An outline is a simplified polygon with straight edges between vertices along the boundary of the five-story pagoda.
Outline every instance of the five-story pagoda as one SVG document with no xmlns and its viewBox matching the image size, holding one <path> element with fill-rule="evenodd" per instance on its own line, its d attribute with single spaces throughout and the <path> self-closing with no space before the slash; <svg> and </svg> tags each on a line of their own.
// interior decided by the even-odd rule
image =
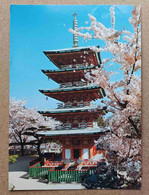
<svg viewBox="0 0 149 195">
<path fill-rule="evenodd" d="M 48 51 L 44 51 L 44 53 L 54 65 L 59 68 L 56 70 L 41 70 L 48 78 L 50 78 L 60 85 L 60 87 L 56 89 L 38 90 L 44 95 L 55 99 L 61 101 L 61 103 L 58 103 L 58 108 L 53 110 L 39 111 L 42 115 L 55 118 L 63 123 L 61 126 L 57 127 L 57 129 L 53 131 L 41 131 L 37 133 L 37 134 L 46 138 L 49 138 L 54 141 L 59 141 L 62 145 L 62 159 L 91 159 L 95 154 L 94 140 L 98 139 L 100 135 L 104 133 L 105 129 L 100 128 L 95 121 L 99 116 L 105 114 L 105 110 L 96 108 L 97 107 L 91 103 L 94 101 L 105 96 L 104 89 L 99 86 L 94 85 L 89 81 L 85 77 L 84 70 L 89 71 L 97 67 L 100 67 L 101 61 L 100 57 L 100 53 L 95 52 L 88 47 L 78 47 L 78 39 L 77 35 L 73 35 L 73 41 L 74 45 L 73 48 L 67 49 Z M 74 13 L 73 29 L 75 30 L 77 28 L 77 24 L 76 13 Z"/>
</svg>

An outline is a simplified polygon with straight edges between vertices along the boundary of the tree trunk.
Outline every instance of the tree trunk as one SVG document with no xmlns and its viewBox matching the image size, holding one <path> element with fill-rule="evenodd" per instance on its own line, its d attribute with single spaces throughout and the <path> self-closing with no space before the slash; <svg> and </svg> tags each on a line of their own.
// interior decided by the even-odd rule
<svg viewBox="0 0 149 195">
<path fill-rule="evenodd" d="M 21 155 L 24 156 L 24 144 L 22 143 L 20 143 L 21 147 Z"/>
<path fill-rule="evenodd" d="M 41 155 L 40 148 L 40 143 L 38 143 L 37 147 L 37 151 L 40 158 Z"/>
<path fill-rule="evenodd" d="M 38 140 L 37 147 L 37 152 L 39 156 L 40 157 L 41 157 L 41 153 L 40 148 L 41 143 L 42 143 L 40 139 L 36 139 Z"/>
</svg>

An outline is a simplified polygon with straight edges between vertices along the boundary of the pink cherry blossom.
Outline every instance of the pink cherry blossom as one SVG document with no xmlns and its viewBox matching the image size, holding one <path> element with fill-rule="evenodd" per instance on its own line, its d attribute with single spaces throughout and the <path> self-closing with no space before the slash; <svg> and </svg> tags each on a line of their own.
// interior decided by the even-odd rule
<svg viewBox="0 0 149 195">
<path fill-rule="evenodd" d="M 104 89 L 106 93 L 106 98 L 101 101 L 107 106 L 107 111 L 111 112 L 112 116 L 108 119 L 106 119 L 106 124 L 110 127 L 111 131 L 106 135 L 102 136 L 96 141 L 96 145 L 103 145 L 104 148 L 108 150 L 116 151 L 118 156 L 117 159 L 117 163 L 126 168 L 126 175 L 127 180 L 131 180 L 140 182 L 141 176 L 140 172 L 141 170 L 141 79 L 140 74 L 141 70 L 141 25 L 140 6 L 134 6 L 132 11 L 132 15 L 129 19 L 130 24 L 131 24 L 134 31 L 130 32 L 126 30 L 117 31 L 115 28 L 115 22 L 116 24 L 114 6 L 110 7 L 111 23 L 111 28 L 107 28 L 105 25 L 100 22 L 93 16 L 89 14 L 90 26 L 86 27 L 81 27 L 76 31 L 68 30 L 71 32 L 80 36 L 85 39 L 89 39 L 93 38 L 98 40 L 99 39 L 104 42 L 104 47 L 99 48 L 95 47 L 90 47 L 93 51 L 98 52 L 110 52 L 112 57 L 103 60 L 100 68 L 85 72 L 85 76 L 88 80 Z M 116 70 L 116 64 L 119 64 L 119 68 L 117 71 L 119 79 L 111 82 L 111 78 L 113 78 L 115 73 L 109 71 L 110 67 Z M 123 74 L 120 75 L 119 70 L 121 70 Z M 86 29 L 85 33 L 81 32 Z"/>
</svg>

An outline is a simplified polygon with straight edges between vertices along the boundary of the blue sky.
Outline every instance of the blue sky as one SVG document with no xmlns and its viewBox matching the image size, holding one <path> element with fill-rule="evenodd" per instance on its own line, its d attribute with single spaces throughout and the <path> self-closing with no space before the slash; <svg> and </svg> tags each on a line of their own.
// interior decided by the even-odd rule
<svg viewBox="0 0 149 195">
<path fill-rule="evenodd" d="M 78 26 L 86 26 L 85 22 L 89 21 L 88 16 L 89 13 L 96 17 L 98 21 L 102 22 L 106 27 L 110 27 L 111 23 L 110 14 L 109 12 L 110 6 L 88 5 L 77 5 L 79 6 L 68 5 L 11 5 L 10 10 L 10 98 L 25 99 L 27 102 L 26 106 L 30 108 L 36 107 L 40 110 L 45 110 L 47 109 L 56 108 L 57 101 L 51 98 L 47 101 L 45 96 L 39 92 L 39 89 L 49 89 L 58 87 L 58 85 L 50 79 L 50 81 L 41 71 L 41 69 L 52 69 L 56 68 L 43 53 L 44 50 L 49 50 L 71 48 L 73 44 L 73 35 L 67 29 L 72 28 L 73 20 L 73 14 L 75 10 L 78 14 L 77 18 L 78 22 Z M 128 20 L 131 15 L 132 6 L 119 6 L 115 6 L 116 20 L 116 24 L 115 28 L 118 30 L 122 30 L 124 26 L 127 30 L 132 31 L 132 28 L 128 21 Z M 82 38 L 79 38 L 79 47 L 86 46 L 103 45 L 102 41 L 98 40 L 93 40 L 85 42 Z M 101 53 L 101 58 L 106 58 L 108 57 L 106 53 Z"/>
</svg>

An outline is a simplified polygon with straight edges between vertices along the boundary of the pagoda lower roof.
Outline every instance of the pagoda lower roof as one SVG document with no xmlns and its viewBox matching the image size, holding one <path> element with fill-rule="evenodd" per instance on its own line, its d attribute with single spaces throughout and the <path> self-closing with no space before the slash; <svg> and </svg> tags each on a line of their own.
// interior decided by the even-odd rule
<svg viewBox="0 0 149 195">
<path fill-rule="evenodd" d="M 62 113 L 72 113 L 79 112 L 83 112 L 90 111 L 88 112 L 94 111 L 94 112 L 98 111 L 96 112 L 101 111 L 105 111 L 105 110 L 104 106 L 103 109 L 98 109 L 94 106 L 87 106 L 85 107 L 80 107 L 70 108 L 56 109 L 44 111 L 39 111 L 40 114 L 50 114 L 55 113 L 53 114 Z"/>
<path fill-rule="evenodd" d="M 89 127 L 84 129 L 67 130 L 63 129 L 65 130 L 58 130 L 44 131 L 40 131 L 36 133 L 39 136 L 46 136 L 53 137 L 57 136 L 72 135 L 87 135 L 98 134 L 106 132 L 110 131 L 108 130 L 110 129 L 102 127 L 97 127 L 93 128 Z"/>
</svg>

